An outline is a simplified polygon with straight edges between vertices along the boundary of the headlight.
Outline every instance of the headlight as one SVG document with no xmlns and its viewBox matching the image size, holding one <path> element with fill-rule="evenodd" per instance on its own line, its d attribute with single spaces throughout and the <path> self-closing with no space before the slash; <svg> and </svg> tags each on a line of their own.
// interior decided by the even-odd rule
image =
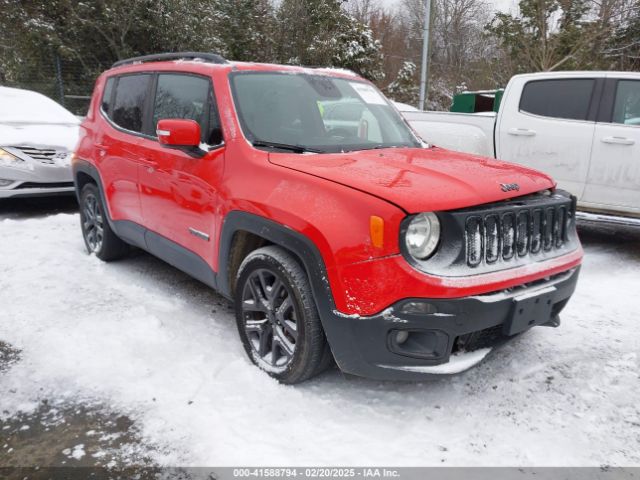
<svg viewBox="0 0 640 480">
<path fill-rule="evenodd" d="M 440 236 L 440 224 L 438 218 L 434 213 L 429 212 L 416 215 L 410 222 L 405 233 L 405 242 L 408 252 L 414 257 L 420 260 L 424 260 L 431 256 L 437 248 Z"/>
<path fill-rule="evenodd" d="M 16 168 L 24 170 L 32 170 L 32 166 L 26 162 L 22 159 L 15 156 L 0 147 L 0 167 L 7 167 Z"/>
</svg>

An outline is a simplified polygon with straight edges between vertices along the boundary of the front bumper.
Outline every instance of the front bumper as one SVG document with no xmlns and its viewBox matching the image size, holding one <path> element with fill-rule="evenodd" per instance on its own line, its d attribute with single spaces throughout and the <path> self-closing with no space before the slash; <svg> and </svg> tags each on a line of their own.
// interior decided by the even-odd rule
<svg viewBox="0 0 640 480">
<path fill-rule="evenodd" d="M 31 183 L 26 187 L 18 185 L 14 188 L 0 188 L 0 199 L 18 197 L 38 197 L 45 196 L 68 195 L 73 195 L 75 191 L 73 183 L 68 186 L 63 184 L 64 186 L 48 184 L 42 184 L 40 185 Z"/>
<path fill-rule="evenodd" d="M 72 173 L 70 166 L 48 165 L 42 165 L 32 162 L 29 169 L 19 169 L 0 166 L 0 198 L 39 196 L 44 196 L 66 194 L 73 194 L 74 188 Z"/>
<path fill-rule="evenodd" d="M 501 291 L 482 295 L 451 299 L 434 299 L 410 298 L 397 302 L 379 314 L 366 317 L 342 314 L 338 312 L 323 312 L 323 324 L 336 362 L 343 372 L 381 380 L 418 380 L 435 375 L 460 373 L 483 360 L 492 348 L 537 325 L 558 326 L 560 313 L 575 290 L 579 272 L 579 266 L 549 278 Z"/>
</svg>

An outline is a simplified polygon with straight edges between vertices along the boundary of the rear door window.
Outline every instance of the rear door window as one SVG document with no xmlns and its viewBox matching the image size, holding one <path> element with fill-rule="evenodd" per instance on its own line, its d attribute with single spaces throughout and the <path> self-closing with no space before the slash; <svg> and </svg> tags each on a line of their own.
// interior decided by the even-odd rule
<svg viewBox="0 0 640 480">
<path fill-rule="evenodd" d="M 142 132 L 143 126 L 145 104 L 149 89 L 151 78 L 151 74 L 138 74 L 136 75 L 128 75 L 119 77 L 116 86 L 116 93 L 110 117 L 117 126 L 133 132 Z"/>
<path fill-rule="evenodd" d="M 160 119 L 190 119 L 199 123 L 202 131 L 202 141 L 211 145 L 221 143 L 220 130 L 220 124 L 211 85 L 211 81 L 207 78 L 195 75 L 179 74 L 159 74 L 154 102 L 153 123 L 154 129 Z"/>
<path fill-rule="evenodd" d="M 622 124 L 629 125 L 640 126 L 640 81 L 630 80 L 619 80 L 617 86 L 612 122 Z"/>
<path fill-rule="evenodd" d="M 588 113 L 595 83 L 595 79 L 556 79 L 552 80 L 537 80 L 528 82 L 523 89 L 519 111 L 547 117 L 577 120 L 586 120 Z"/>
</svg>

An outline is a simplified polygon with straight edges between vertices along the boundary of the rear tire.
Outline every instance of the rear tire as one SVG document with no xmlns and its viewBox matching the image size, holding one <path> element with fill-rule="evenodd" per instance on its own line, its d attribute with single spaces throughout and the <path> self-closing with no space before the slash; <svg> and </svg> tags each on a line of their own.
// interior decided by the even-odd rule
<svg viewBox="0 0 640 480">
<path fill-rule="evenodd" d="M 239 268 L 235 292 L 235 305 L 237 326 L 245 351 L 253 363 L 283 384 L 294 384 L 302 382 L 320 373 L 329 366 L 332 357 L 322 327 L 306 272 L 291 254 L 278 246 L 268 246 L 256 250 L 248 255 Z"/>
<path fill-rule="evenodd" d="M 129 245 L 120 239 L 112 230 L 109 223 L 101 196 L 96 185 L 92 183 L 88 183 L 82 188 L 80 196 L 80 215 L 81 227 L 85 244 L 89 254 L 93 253 L 100 259 L 104 261 L 112 261 L 124 257 L 129 251 Z"/>
</svg>

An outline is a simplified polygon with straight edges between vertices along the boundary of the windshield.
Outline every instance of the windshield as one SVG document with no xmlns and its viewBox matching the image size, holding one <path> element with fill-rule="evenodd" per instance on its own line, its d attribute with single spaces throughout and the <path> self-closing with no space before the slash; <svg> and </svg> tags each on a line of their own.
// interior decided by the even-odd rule
<svg viewBox="0 0 640 480">
<path fill-rule="evenodd" d="M 377 148 L 398 147 L 417 147 L 421 145 L 402 118 L 381 93 L 374 86 L 361 81 L 331 77 L 323 75 L 303 74 L 241 72 L 232 74 L 232 88 L 236 107 L 245 136 L 257 146 L 279 148 L 294 147 L 291 151 L 339 152 Z"/>
<path fill-rule="evenodd" d="M 41 124 L 69 124 L 76 125 L 80 123 L 78 119 L 70 112 L 54 101 L 43 95 L 32 91 L 4 87 L 0 87 L 0 123 Z"/>
</svg>

